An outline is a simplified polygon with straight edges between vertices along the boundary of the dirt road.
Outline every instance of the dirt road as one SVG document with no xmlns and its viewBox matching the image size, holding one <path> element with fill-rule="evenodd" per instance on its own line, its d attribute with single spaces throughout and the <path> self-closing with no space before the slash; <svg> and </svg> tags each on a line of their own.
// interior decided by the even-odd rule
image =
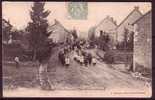
<svg viewBox="0 0 155 100">
<path fill-rule="evenodd" d="M 118 87 L 121 88 L 139 88 L 144 87 L 145 82 L 134 78 L 129 74 L 121 72 L 110 67 L 106 64 L 99 62 L 98 62 L 96 66 L 88 66 L 90 67 L 81 66 L 75 62 L 73 61 L 71 65 L 68 68 L 60 66 L 59 67 L 55 67 L 55 71 L 51 72 L 49 72 L 49 76 L 51 83 L 53 83 L 54 84 L 56 89 L 93 89 L 104 89 L 102 90 L 116 88 Z"/>
<path fill-rule="evenodd" d="M 71 60 L 71 64 L 69 67 L 61 66 L 57 58 L 52 62 L 51 60 L 51 63 L 55 63 L 59 66 L 53 67 L 52 65 L 49 74 L 49 76 L 51 83 L 56 87 L 54 88 L 59 90 L 66 89 L 87 89 L 89 90 L 94 89 L 101 90 L 117 88 L 117 87 L 122 88 L 132 88 L 141 89 L 141 87 L 144 87 L 145 82 L 140 80 L 138 80 L 132 77 L 130 73 L 125 73 L 115 69 L 111 67 L 111 65 L 106 64 L 103 62 L 97 61 L 97 65 L 95 66 L 92 65 L 88 67 L 84 66 L 82 66 L 72 59 L 72 54 L 70 54 Z M 48 64 L 51 65 L 53 64 Z M 91 50 L 90 52 L 92 52 Z M 56 52 L 55 54 L 57 54 Z M 95 55 L 94 53 L 93 55 Z M 115 67 L 114 65 L 113 67 Z M 53 61 L 53 58 L 52 59 Z"/>
<path fill-rule="evenodd" d="M 71 65 L 68 67 L 62 66 L 58 60 L 58 56 L 57 56 L 60 49 L 61 48 L 57 48 L 53 54 L 53 55 L 50 60 L 49 65 L 48 74 L 50 83 L 52 84 L 56 91 L 70 90 L 101 90 L 108 91 L 119 88 L 119 89 L 123 90 L 124 89 L 133 89 L 140 90 L 144 91 L 145 82 L 141 80 L 138 80 L 132 77 L 131 74 L 122 72 L 114 68 L 112 68 L 116 66 L 111 67 L 111 65 L 106 64 L 103 62 L 97 61 L 97 62 L 96 66 L 92 66 L 86 67 L 87 66 L 82 66 L 76 62 L 72 59 L 71 61 Z M 11 74 L 10 75 L 11 78 L 13 75 L 14 74 L 19 77 L 26 77 L 25 79 L 26 79 L 30 78 L 31 80 L 27 82 L 31 82 L 35 77 L 37 72 L 37 68 L 35 67 L 34 66 L 32 71 L 32 67 L 26 67 L 24 68 L 20 68 L 18 72 L 18 73 L 12 71 L 16 69 L 11 68 L 13 69 L 10 71 L 6 68 L 4 68 L 4 75 L 7 76 L 9 75 L 6 71 Z M 9 91 L 7 90 L 2 91 L 7 95 L 7 93 L 10 93 L 11 96 L 12 94 L 11 93 L 15 93 L 14 92 L 7 92 Z M 20 87 L 16 89 L 23 88 L 23 87 L 20 86 Z M 16 90 L 11 90 L 14 91 L 19 92 Z M 24 78 L 19 78 L 23 80 Z M 36 88 L 34 90 L 39 88 L 34 87 Z M 72 58 L 72 54 L 70 57 Z M 24 90 L 25 89 L 21 90 L 24 91 Z M 17 74 L 19 73 L 20 75 Z"/>
</svg>

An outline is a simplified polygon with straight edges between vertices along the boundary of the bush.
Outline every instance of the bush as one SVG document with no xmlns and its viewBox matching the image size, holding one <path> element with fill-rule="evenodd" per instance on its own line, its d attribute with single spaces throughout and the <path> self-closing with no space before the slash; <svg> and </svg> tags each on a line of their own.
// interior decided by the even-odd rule
<svg viewBox="0 0 155 100">
<path fill-rule="evenodd" d="M 4 60 L 14 60 L 14 57 L 19 56 L 22 54 L 23 50 L 21 46 L 19 45 L 11 44 L 9 45 L 3 45 L 2 52 L 3 52 L 3 56 Z"/>
<path fill-rule="evenodd" d="M 12 61 L 13 61 L 16 56 L 18 56 L 21 62 L 22 61 L 28 61 L 32 60 L 32 56 L 31 58 L 32 54 L 32 50 L 28 50 L 23 48 L 21 45 L 17 44 L 8 44 L 10 45 L 6 44 L 8 45 L 3 45 L 2 51 L 3 53 L 3 60 Z"/>
</svg>

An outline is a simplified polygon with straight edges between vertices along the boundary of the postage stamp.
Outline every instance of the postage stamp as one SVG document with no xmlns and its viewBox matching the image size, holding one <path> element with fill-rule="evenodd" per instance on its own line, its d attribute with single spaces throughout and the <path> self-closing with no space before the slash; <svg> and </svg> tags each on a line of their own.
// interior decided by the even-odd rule
<svg viewBox="0 0 155 100">
<path fill-rule="evenodd" d="M 68 5 L 68 13 L 69 17 L 68 15 L 69 19 L 87 19 L 88 11 L 88 7 L 87 2 L 69 2 Z"/>
</svg>

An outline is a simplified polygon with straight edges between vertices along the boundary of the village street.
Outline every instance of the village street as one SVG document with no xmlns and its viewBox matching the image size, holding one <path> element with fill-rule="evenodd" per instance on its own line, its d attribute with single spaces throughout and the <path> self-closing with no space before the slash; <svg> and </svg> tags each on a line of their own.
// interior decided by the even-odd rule
<svg viewBox="0 0 155 100">
<path fill-rule="evenodd" d="M 94 66 L 92 65 L 88 67 L 84 66 L 82 66 L 72 59 L 71 64 L 69 67 L 62 66 L 61 64 L 58 64 L 59 62 L 56 56 L 59 53 L 56 53 L 60 50 L 56 50 L 56 51 L 53 55 L 50 60 L 49 67 L 50 68 L 48 72 L 49 74 L 48 73 L 49 80 L 54 89 L 55 90 L 50 92 L 56 93 L 54 92 L 57 91 L 61 91 L 68 90 L 72 91 L 79 90 L 101 90 L 108 91 L 119 88 L 123 89 L 142 90 L 146 89 L 145 86 L 145 82 L 141 80 L 137 80 L 136 78 L 132 77 L 130 73 L 121 72 L 121 71 L 113 67 L 117 67 L 114 65 L 105 64 L 104 62 L 97 61 L 97 65 Z M 17 89 L 11 90 L 4 90 L 4 96 L 6 91 L 7 95 L 8 96 L 15 95 L 16 92 L 22 96 L 22 91 L 30 91 L 30 93 L 34 91 L 41 93 L 44 91 L 38 89 L 40 88 L 34 87 L 33 91 L 32 89 L 19 86 Z M 52 64 L 56 64 L 58 65 L 54 67 Z M 33 95 L 28 93 L 27 95 Z M 72 53 L 71 56 L 69 57 L 72 57 Z M 93 52 L 93 51 L 94 50 L 90 51 Z M 23 68 L 19 69 L 22 70 L 22 69 Z M 56 48 L 59 49 L 61 48 Z M 55 61 L 54 59 L 55 57 Z"/>
<path fill-rule="evenodd" d="M 117 95 L 117 97 L 129 96 L 136 97 L 148 97 L 152 96 L 152 21 L 152 8 L 151 3 L 147 3 L 141 2 L 137 3 L 117 3 L 79 2 L 65 2 L 61 3 L 55 2 L 39 2 L 23 3 L 3 2 L 2 31 L 2 70 L 3 96 L 6 97 L 77 97 L 112 97 Z M 15 11 L 20 13 L 16 16 L 18 14 L 11 14 Z M 119 9 L 112 9 L 117 8 Z"/>
<path fill-rule="evenodd" d="M 131 75 L 130 72 L 123 72 L 117 68 L 115 67 L 119 67 L 123 65 L 121 65 L 119 66 L 107 64 L 98 60 L 97 59 L 97 63 L 95 66 L 91 65 L 87 67 L 83 65 L 84 66 L 82 66 L 75 61 L 74 61 L 72 57 L 72 53 L 70 54 L 71 62 L 70 67 L 62 66 L 58 60 L 58 56 L 57 58 L 58 53 L 62 47 L 58 47 L 53 50 L 54 51 L 50 59 L 49 64 L 48 75 L 49 81 L 54 89 L 54 91 L 51 90 L 51 93 L 55 91 L 59 91 L 68 90 L 72 91 L 79 90 L 101 90 L 108 91 L 119 88 L 123 89 L 140 90 L 144 90 L 146 86 L 145 85 L 146 82 L 142 80 L 138 80 Z M 28 69 L 25 67 L 21 67 L 21 68 L 17 70 L 20 72 L 16 73 L 18 77 L 23 76 L 24 76 L 24 73 L 27 80 L 24 80 L 23 83 L 27 81 L 27 85 L 31 83 L 32 81 L 28 81 L 28 79 L 33 77 L 33 80 L 37 78 L 35 74 L 36 74 L 38 69 L 32 67 L 30 67 L 34 69 Z M 20 94 L 23 91 L 31 91 L 30 93 L 33 91 L 40 92 L 44 90 L 39 90 L 39 87 L 34 86 L 32 91 L 30 88 L 28 88 L 19 85 L 16 89 L 11 90 L 9 89 L 4 89 L 3 94 L 4 92 L 4 96 L 6 91 L 7 95 L 8 96 L 15 95 L 14 93 Z M 97 57 L 97 55 L 95 55 L 95 51 L 97 50 L 88 50 L 88 52 L 90 52 Z M 20 84 L 21 81 L 17 80 L 16 82 L 20 82 L 18 83 Z M 4 71 L 6 70 L 4 66 Z M 15 70 L 11 70 L 9 71 L 13 71 Z M 21 74 L 20 76 L 17 74 Z M 13 79 L 13 76 L 9 76 L 12 77 Z M 33 94 L 28 94 L 31 95 Z M 24 68 L 24 72 L 23 70 Z"/>
<path fill-rule="evenodd" d="M 52 60 L 49 65 L 49 66 L 52 65 L 52 62 L 56 62 L 54 64 L 58 64 L 59 65 L 60 66 L 53 67 L 50 69 L 49 76 L 51 83 L 53 83 L 56 89 L 60 90 L 63 89 L 104 89 L 102 90 L 116 88 L 118 87 L 123 88 L 139 88 L 144 87 L 145 82 L 134 78 L 131 76 L 130 72 L 122 72 L 118 69 L 114 68 L 117 67 L 121 68 L 122 65 L 119 66 L 107 64 L 98 60 L 96 65 L 95 66 L 91 65 L 87 67 L 83 65 L 82 67 L 80 64 L 73 60 L 72 56 L 74 55 L 70 54 L 71 59 L 71 63 L 69 67 L 66 67 L 59 64 L 58 60 L 54 61 L 53 60 L 54 55 L 51 59 L 53 59 Z M 97 55 L 95 55 L 95 51 L 91 50 L 88 50 L 92 53 L 94 53 L 93 55 L 97 57 Z M 58 53 L 53 53 L 56 54 Z"/>
</svg>

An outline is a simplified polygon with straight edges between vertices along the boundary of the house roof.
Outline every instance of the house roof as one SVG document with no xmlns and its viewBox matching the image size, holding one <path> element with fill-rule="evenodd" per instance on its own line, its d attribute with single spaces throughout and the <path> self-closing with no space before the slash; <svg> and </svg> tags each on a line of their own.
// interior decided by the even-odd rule
<svg viewBox="0 0 155 100">
<path fill-rule="evenodd" d="M 10 22 L 5 20 L 5 19 L 2 19 L 2 22 L 8 23 L 6 24 L 12 27 L 13 26 L 9 23 Z"/>
<path fill-rule="evenodd" d="M 108 16 L 105 18 L 97 25 L 94 27 L 97 27 L 103 23 L 103 22 L 109 18 L 110 19 L 111 18 L 113 17 Z M 117 26 L 117 24 L 112 21 L 111 21 L 113 24 Z M 110 21 L 111 20 L 109 20 L 109 21 Z"/>
<path fill-rule="evenodd" d="M 136 11 L 141 15 L 144 15 L 139 11 L 138 7 L 135 7 L 135 9 L 129 13 L 127 17 L 117 26 L 117 28 L 121 26 L 130 16 L 131 15 Z"/>
<path fill-rule="evenodd" d="M 55 23 L 53 25 L 49 26 L 50 27 L 47 29 L 49 33 L 52 28 L 53 27 L 57 25 L 61 26 L 66 32 L 70 33 L 59 21 L 55 19 Z"/>
<path fill-rule="evenodd" d="M 142 16 L 134 22 L 131 24 L 133 25 L 138 22 L 138 21 L 142 19 L 147 15 L 153 11 L 151 10 L 149 11 Z"/>
</svg>

